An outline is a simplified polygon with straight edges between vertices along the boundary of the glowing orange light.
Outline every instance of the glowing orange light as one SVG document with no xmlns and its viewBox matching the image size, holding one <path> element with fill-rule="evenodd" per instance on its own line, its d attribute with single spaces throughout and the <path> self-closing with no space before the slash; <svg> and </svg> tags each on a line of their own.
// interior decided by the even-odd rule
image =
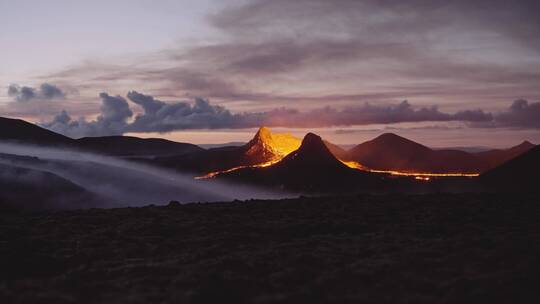
<svg viewBox="0 0 540 304">
<path fill-rule="evenodd" d="M 298 149 L 301 144 L 301 140 L 289 134 L 272 134 L 267 128 L 263 127 L 258 131 L 261 135 L 262 144 L 266 150 L 270 151 L 272 155 L 272 159 L 263 163 L 247 166 L 240 166 L 220 171 L 212 172 L 206 174 L 202 176 L 195 177 L 195 179 L 206 179 L 213 178 L 221 174 L 228 173 L 245 168 L 258 168 L 270 166 L 282 160 L 285 156 Z M 377 170 L 371 169 L 355 161 L 345 161 L 340 159 L 341 162 L 350 168 L 367 172 L 383 174 L 388 174 L 394 176 L 406 176 L 413 177 L 417 180 L 425 181 L 429 181 L 433 178 L 444 177 L 476 177 L 480 175 L 477 173 L 441 173 L 419 172 L 406 172 L 391 170 Z M 253 153 L 260 153 L 260 149 L 253 149 L 246 152 L 247 156 Z"/>
</svg>

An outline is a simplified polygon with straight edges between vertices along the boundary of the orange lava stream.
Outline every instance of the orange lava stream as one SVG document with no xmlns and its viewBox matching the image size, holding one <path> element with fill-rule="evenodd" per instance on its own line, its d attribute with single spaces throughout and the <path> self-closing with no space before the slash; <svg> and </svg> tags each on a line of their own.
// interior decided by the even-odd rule
<svg viewBox="0 0 540 304">
<path fill-rule="evenodd" d="M 475 177 L 479 176 L 479 173 L 436 173 L 414 172 L 407 172 L 391 170 L 378 170 L 370 169 L 356 162 L 349 162 L 341 161 L 346 165 L 351 168 L 371 172 L 373 173 L 388 174 L 396 176 L 407 176 L 416 177 L 414 179 L 427 181 L 434 177 Z"/>
<path fill-rule="evenodd" d="M 278 159 L 276 160 L 272 160 L 264 163 L 253 165 L 240 166 L 231 168 L 226 170 L 211 172 L 201 176 L 195 177 L 196 180 L 207 179 L 215 177 L 220 174 L 232 172 L 240 169 L 249 168 L 256 168 L 267 167 L 272 165 L 280 161 L 282 159 Z"/>
<path fill-rule="evenodd" d="M 431 180 L 431 178 L 442 177 L 477 177 L 480 175 L 477 173 L 435 173 L 413 172 L 406 172 L 390 170 L 378 170 L 370 169 L 364 166 L 357 162 L 351 161 L 347 161 L 339 160 L 350 168 L 373 173 L 386 174 L 397 176 L 405 176 L 414 177 L 416 180 L 427 181 Z M 255 168 L 268 167 L 278 162 L 283 158 L 279 158 L 264 163 L 253 165 L 240 166 L 231 168 L 226 170 L 211 172 L 206 174 L 202 176 L 195 177 L 196 180 L 203 179 L 207 179 L 215 177 L 220 174 L 232 172 L 240 169 L 247 168 Z"/>
</svg>

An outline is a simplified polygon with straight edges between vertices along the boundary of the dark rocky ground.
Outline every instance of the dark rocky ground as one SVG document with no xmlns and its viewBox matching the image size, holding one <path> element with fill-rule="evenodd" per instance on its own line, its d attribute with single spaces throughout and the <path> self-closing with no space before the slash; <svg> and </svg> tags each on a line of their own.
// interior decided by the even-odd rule
<svg viewBox="0 0 540 304">
<path fill-rule="evenodd" d="M 330 197 L 274 201 L 259 201 L 103 210 L 92 210 L 34 214 L 12 213 L 0 215 L 0 303 L 320 303 L 484 303 L 538 303 L 540 291 L 540 201 L 537 196 L 465 195 L 386 196 Z"/>
</svg>

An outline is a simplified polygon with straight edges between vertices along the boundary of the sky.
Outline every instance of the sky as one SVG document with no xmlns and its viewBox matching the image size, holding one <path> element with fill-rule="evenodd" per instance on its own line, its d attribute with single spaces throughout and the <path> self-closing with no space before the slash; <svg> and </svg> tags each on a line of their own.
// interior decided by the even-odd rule
<svg viewBox="0 0 540 304">
<path fill-rule="evenodd" d="M 389 131 L 435 147 L 466 146 L 506 147 L 528 140 L 540 144 L 540 2 L 529 0 L 513 1 L 491 0 L 466 1 L 418 0 L 403 1 L 385 0 L 232 0 L 228 1 L 206 0 L 143 0 L 75 1 L 0 0 L 0 116 L 23 118 L 60 133 L 73 137 L 129 134 L 144 137 L 159 137 L 201 144 L 248 140 L 260 125 L 301 136 L 311 130 L 338 144 L 355 144 Z"/>
</svg>

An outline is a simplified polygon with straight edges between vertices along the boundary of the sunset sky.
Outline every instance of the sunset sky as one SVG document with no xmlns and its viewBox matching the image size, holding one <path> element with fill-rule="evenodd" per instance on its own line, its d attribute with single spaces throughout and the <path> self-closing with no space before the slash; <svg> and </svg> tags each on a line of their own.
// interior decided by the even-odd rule
<svg viewBox="0 0 540 304">
<path fill-rule="evenodd" d="M 393 132 L 434 147 L 469 146 L 507 147 L 528 140 L 540 144 L 540 2 L 532 0 L 513 1 L 491 0 L 424 1 L 344 0 L 229 0 L 164 0 L 84 1 L 62 0 L 0 0 L 0 116 L 24 118 L 71 137 L 129 134 L 145 137 L 161 137 L 200 144 L 248 140 L 258 126 L 263 125 L 300 136 L 310 131 L 339 144 L 356 144 L 385 132 Z"/>
</svg>

